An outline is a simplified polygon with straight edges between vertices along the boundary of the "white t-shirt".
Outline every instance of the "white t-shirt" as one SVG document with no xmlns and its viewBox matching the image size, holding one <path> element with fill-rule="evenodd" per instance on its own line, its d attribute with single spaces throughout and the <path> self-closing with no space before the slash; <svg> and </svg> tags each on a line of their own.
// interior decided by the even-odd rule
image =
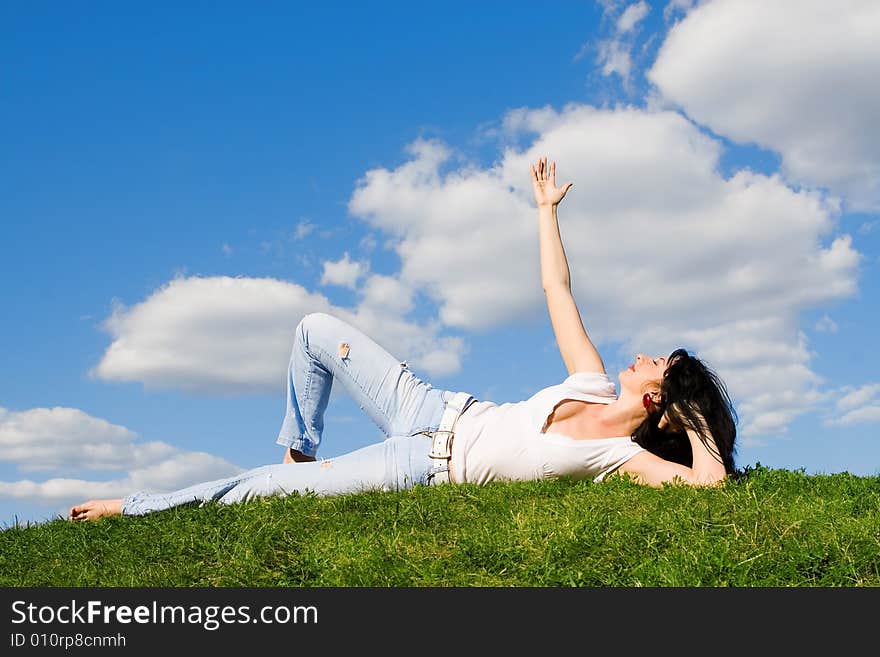
<svg viewBox="0 0 880 657">
<path fill-rule="evenodd" d="M 579 372 L 571 375 L 561 384 L 544 388 L 528 399 L 520 402 L 498 404 L 488 401 L 474 401 L 456 423 L 452 454 L 452 465 L 456 482 L 481 484 L 495 480 L 536 480 L 563 477 L 590 478 L 598 482 L 634 455 L 644 450 L 628 436 L 596 439 L 575 439 L 552 433 L 541 433 L 546 421 L 557 404 L 566 399 L 609 404 L 617 399 L 615 384 L 603 373 Z"/>
</svg>

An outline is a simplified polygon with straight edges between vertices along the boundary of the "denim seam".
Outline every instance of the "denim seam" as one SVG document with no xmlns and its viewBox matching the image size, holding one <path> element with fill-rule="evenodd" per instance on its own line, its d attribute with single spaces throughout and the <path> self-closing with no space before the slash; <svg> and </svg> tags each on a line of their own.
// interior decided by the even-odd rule
<svg viewBox="0 0 880 657">
<path fill-rule="evenodd" d="M 310 346 L 307 339 L 302 339 L 303 350 L 311 362 L 306 374 L 306 378 L 302 395 L 304 400 L 309 400 L 312 386 L 313 375 L 312 368 L 313 363 L 321 366 L 321 362 L 312 355 Z M 308 435 L 309 428 L 306 424 L 306 419 L 303 413 L 303 409 L 299 399 L 296 399 L 298 407 L 299 405 L 300 415 L 303 420 L 303 432 L 295 441 L 299 447 L 313 444 L 314 441 Z M 296 391 L 294 387 L 294 393 L 296 397 Z"/>
</svg>

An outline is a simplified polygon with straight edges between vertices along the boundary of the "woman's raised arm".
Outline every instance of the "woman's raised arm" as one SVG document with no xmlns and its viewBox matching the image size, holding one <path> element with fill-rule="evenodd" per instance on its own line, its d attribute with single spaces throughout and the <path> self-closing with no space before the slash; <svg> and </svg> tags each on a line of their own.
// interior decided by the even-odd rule
<svg viewBox="0 0 880 657">
<path fill-rule="evenodd" d="M 530 166 L 534 193 L 539 215 L 539 237 L 542 283 L 551 322 L 562 358 L 569 374 L 582 371 L 605 373 L 604 365 L 598 352 L 586 333 L 577 306 L 571 293 L 570 273 L 558 226 L 557 207 L 573 183 L 568 183 L 562 188 L 557 188 L 555 179 L 556 165 L 554 161 L 548 164 L 546 156 Z"/>
</svg>

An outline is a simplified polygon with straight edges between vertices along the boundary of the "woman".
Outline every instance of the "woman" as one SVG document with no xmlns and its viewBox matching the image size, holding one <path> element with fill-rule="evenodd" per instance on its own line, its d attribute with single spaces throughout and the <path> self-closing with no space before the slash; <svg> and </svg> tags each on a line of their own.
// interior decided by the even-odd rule
<svg viewBox="0 0 880 657">
<path fill-rule="evenodd" d="M 717 484 L 734 471 L 735 414 L 723 383 L 701 361 L 679 348 L 667 358 L 638 355 L 632 365 L 619 374 L 619 395 L 586 331 L 570 291 L 569 270 L 558 228 L 557 207 L 573 184 L 556 187 L 555 164 L 543 157 L 530 167 L 538 212 L 542 281 L 554 333 L 569 376 L 563 383 L 543 389 L 524 402 L 500 404 L 478 401 L 466 393 L 434 389 L 362 332 L 333 316 L 318 313 L 307 315 L 298 325 L 288 371 L 287 410 L 277 442 L 285 447 L 284 462 L 168 493 L 137 492 L 121 499 L 88 501 L 71 507 L 70 520 L 94 520 L 107 514 L 139 515 L 191 502 L 235 503 L 256 497 L 311 491 L 323 496 L 378 488 L 387 490 L 450 482 L 485 483 L 496 480 L 531 480 L 557 477 L 590 478 L 598 482 L 613 471 L 624 473 L 640 483 L 657 487 L 671 481 L 696 486 Z M 315 461 L 323 430 L 323 418 L 334 380 L 339 380 L 389 438 L 330 460 Z"/>
</svg>

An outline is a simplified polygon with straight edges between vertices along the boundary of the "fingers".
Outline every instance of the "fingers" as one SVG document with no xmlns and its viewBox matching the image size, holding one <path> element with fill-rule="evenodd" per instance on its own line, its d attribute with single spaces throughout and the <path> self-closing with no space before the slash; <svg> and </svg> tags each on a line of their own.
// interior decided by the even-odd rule
<svg viewBox="0 0 880 657">
<path fill-rule="evenodd" d="M 549 161 L 546 155 L 539 158 L 534 164 L 530 164 L 530 171 L 532 175 L 533 182 L 541 183 L 544 182 L 550 182 L 554 188 L 556 185 L 556 165 L 555 161 Z M 568 183 L 565 191 L 572 186 L 572 183 Z"/>
<path fill-rule="evenodd" d="M 549 180 L 551 175 L 550 173 L 551 165 L 555 171 L 555 162 L 548 166 L 547 161 L 547 157 L 543 156 L 537 160 L 534 164 L 530 164 L 530 169 L 535 180 L 541 182 Z"/>
<path fill-rule="evenodd" d="M 543 183 L 545 178 L 544 173 L 544 166 L 543 161 L 540 157 L 535 163 L 530 165 L 530 170 L 531 170 L 533 182 L 538 183 Z"/>
</svg>

